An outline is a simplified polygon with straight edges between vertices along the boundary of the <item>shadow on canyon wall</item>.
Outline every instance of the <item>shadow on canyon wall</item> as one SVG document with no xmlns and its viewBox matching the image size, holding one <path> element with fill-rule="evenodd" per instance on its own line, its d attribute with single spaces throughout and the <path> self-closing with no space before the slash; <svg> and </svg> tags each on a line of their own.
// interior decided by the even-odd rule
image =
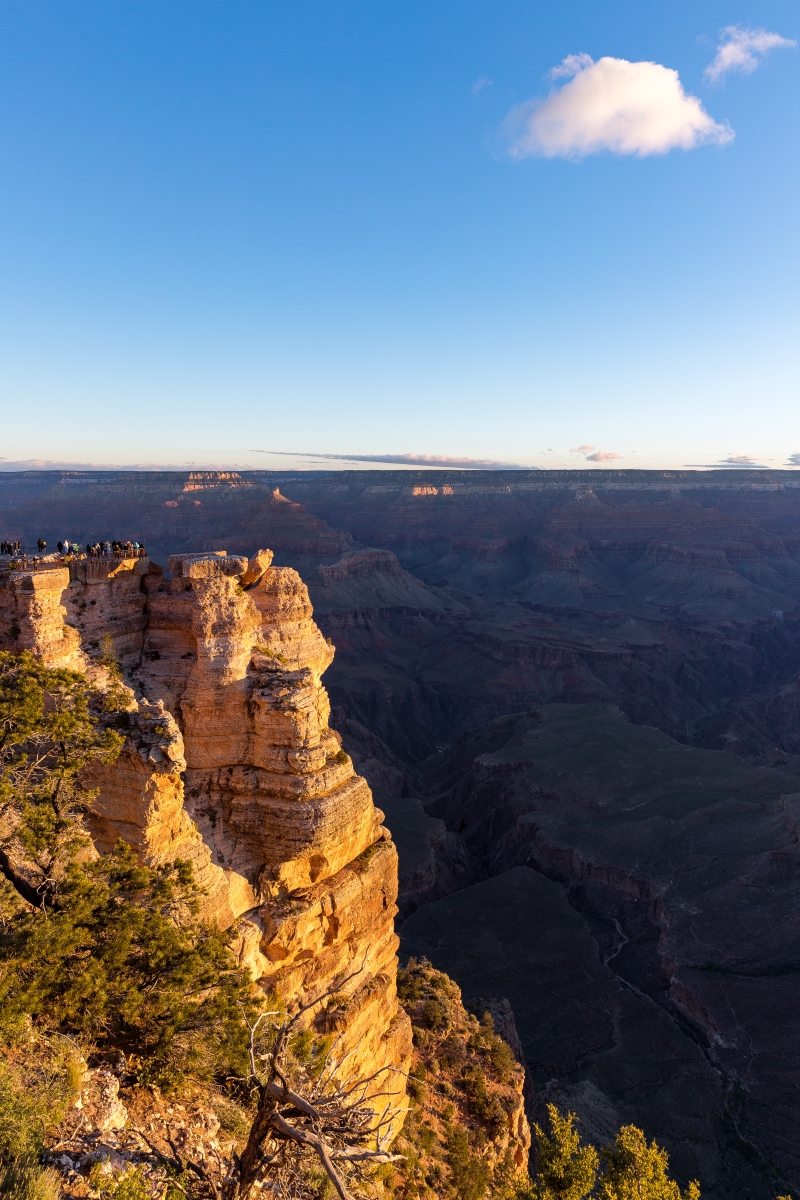
<svg viewBox="0 0 800 1200">
<path fill-rule="evenodd" d="M 764 1200 L 800 1187 L 800 1027 L 797 1004 L 800 853 L 800 477 L 791 472 L 380 472 L 299 473 L 35 472 L 0 474 L 0 526 L 9 539 L 135 537 L 165 563 L 169 553 L 210 548 L 246 553 L 269 544 L 277 563 L 297 568 L 309 584 L 318 623 L 338 649 L 326 680 L 345 745 L 369 781 L 400 849 L 403 952 L 425 956 L 460 982 L 466 997 L 505 995 L 513 1004 L 538 1107 L 551 1098 L 578 1111 L 587 1132 L 602 1140 L 631 1120 L 667 1146 L 681 1181 L 697 1176 L 709 1198 Z"/>
</svg>

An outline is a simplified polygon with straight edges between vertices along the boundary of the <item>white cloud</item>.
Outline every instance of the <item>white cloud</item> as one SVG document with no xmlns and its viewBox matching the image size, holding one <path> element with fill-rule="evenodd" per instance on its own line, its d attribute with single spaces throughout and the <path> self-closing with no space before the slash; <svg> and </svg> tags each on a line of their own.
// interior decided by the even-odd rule
<svg viewBox="0 0 800 1200">
<path fill-rule="evenodd" d="M 597 448 L 591 444 L 584 444 L 572 449 L 571 448 L 570 453 L 576 454 L 585 453 L 589 451 L 593 451 Z"/>
<path fill-rule="evenodd" d="M 551 69 L 548 73 L 549 79 L 568 78 L 572 78 L 581 71 L 593 65 L 593 61 L 590 55 L 583 53 L 569 55 L 563 59 L 561 64 Z"/>
<path fill-rule="evenodd" d="M 786 466 L 800 467 L 800 453 L 794 453 L 788 456 Z"/>
<path fill-rule="evenodd" d="M 511 111 L 504 126 L 511 139 L 510 150 L 512 158 L 555 157 L 577 158 L 606 151 L 622 155 L 644 156 L 665 153 L 674 148 L 690 149 L 705 143 L 725 144 L 735 136 L 729 126 L 716 123 L 704 109 L 699 98 L 685 94 L 677 71 L 653 62 L 634 62 L 606 56 L 595 62 L 586 54 L 568 56 L 555 71 L 558 77 L 569 76 L 570 80 L 543 100 L 530 100 Z"/>
<path fill-rule="evenodd" d="M 481 77 L 472 85 L 471 90 L 473 95 L 477 95 L 486 88 L 493 86 L 493 81 L 485 77 Z"/>
<path fill-rule="evenodd" d="M 615 452 L 598 451 L 587 456 L 587 461 L 596 462 L 607 462 L 620 459 L 624 457 Z"/>
<path fill-rule="evenodd" d="M 769 50 L 781 47 L 786 48 L 796 46 L 796 41 L 762 29 L 750 29 L 740 26 L 732 25 L 722 30 L 723 41 L 719 44 L 715 58 L 706 69 L 704 75 L 712 82 L 717 82 L 729 72 L 736 70 L 751 74 L 760 64 Z"/>
</svg>

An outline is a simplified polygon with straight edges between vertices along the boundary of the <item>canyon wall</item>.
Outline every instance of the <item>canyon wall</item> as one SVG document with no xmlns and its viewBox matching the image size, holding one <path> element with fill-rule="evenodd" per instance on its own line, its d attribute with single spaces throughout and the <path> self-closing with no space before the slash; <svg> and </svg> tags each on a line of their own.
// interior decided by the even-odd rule
<svg viewBox="0 0 800 1200">
<path fill-rule="evenodd" d="M 407 1106 L 403 1073 L 410 1063 L 411 1027 L 396 995 L 397 853 L 365 779 L 357 775 L 338 734 L 327 725 L 331 706 L 320 679 L 335 653 L 314 623 L 307 589 L 294 569 L 274 567 L 270 550 L 248 558 L 219 552 L 174 555 L 167 575 L 147 559 L 96 559 L 0 573 L 0 649 L 33 651 L 51 665 L 81 669 L 102 687 L 110 685 L 107 636 L 124 673 L 128 712 L 121 717 L 127 739 L 115 765 L 93 767 L 85 782 L 98 790 L 89 824 L 98 849 L 107 851 L 121 836 L 152 866 L 178 858 L 191 860 L 201 889 L 203 914 L 226 928 L 237 922 L 236 944 L 242 962 L 262 986 L 290 1009 L 321 999 L 308 1017 L 317 1033 L 334 1035 L 337 1060 L 347 1060 L 347 1076 L 377 1076 L 371 1090 L 385 1094 L 379 1106 L 396 1108 L 396 1128 Z"/>
<path fill-rule="evenodd" d="M 800 762 L 800 618 L 800 479 L 796 471 L 593 471 L 423 471 L 249 472 L 0 471 L 0 524 L 4 538 L 21 538 L 30 551 L 41 536 L 53 546 L 59 538 L 134 537 L 158 555 L 226 546 L 231 553 L 248 555 L 265 543 L 275 551 L 275 564 L 299 570 L 310 589 L 321 629 L 337 644 L 337 659 L 326 679 L 333 702 L 391 746 L 406 761 L 418 765 L 456 734 L 533 703 L 614 700 L 634 722 L 653 724 L 674 737 L 771 761 L 777 754 Z M 70 625 L 89 630 L 95 585 L 86 570 L 85 609 L 71 614 Z"/>
</svg>

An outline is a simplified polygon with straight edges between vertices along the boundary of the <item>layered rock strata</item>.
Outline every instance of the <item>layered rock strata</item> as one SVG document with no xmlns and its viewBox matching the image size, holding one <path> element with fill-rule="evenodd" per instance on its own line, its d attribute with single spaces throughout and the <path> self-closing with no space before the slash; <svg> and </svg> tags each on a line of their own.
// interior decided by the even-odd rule
<svg viewBox="0 0 800 1200">
<path fill-rule="evenodd" d="M 31 649 L 52 664 L 84 669 L 103 682 L 102 653 L 108 634 L 131 690 L 124 750 L 113 767 L 94 767 L 85 782 L 98 790 L 89 824 L 98 850 L 107 850 L 122 837 L 151 865 L 188 858 L 203 892 L 203 914 L 227 928 L 240 920 L 236 938 L 241 960 L 266 989 L 290 1008 L 320 1000 L 308 1015 L 318 1033 L 331 1036 L 349 1076 L 376 1076 L 373 1091 L 394 1094 L 380 1103 L 405 1112 L 405 1073 L 411 1054 L 410 1024 L 396 996 L 397 853 L 366 781 L 357 775 L 337 733 L 328 727 L 330 704 L 320 681 L 335 652 L 314 624 L 307 589 L 295 570 L 271 566 L 272 552 L 262 551 L 250 559 L 221 552 L 176 555 L 169 562 L 169 577 L 149 560 L 80 562 L 61 569 L 0 574 L 0 615 L 5 649 Z"/>
<path fill-rule="evenodd" d="M 142 580 L 150 568 L 149 558 L 136 558 L 117 559 L 86 559 L 73 561 L 69 566 L 70 582 L 63 596 L 68 623 L 79 631 L 82 645 L 89 653 L 97 649 L 105 636 L 111 636 L 115 654 L 124 667 L 131 668 L 140 662 L 146 619 L 145 598 L 142 591 Z"/>
<path fill-rule="evenodd" d="M 69 582 L 69 570 L 62 568 L 37 571 L 0 571 L 0 650 L 16 653 L 27 650 L 37 653 L 49 666 L 58 667 L 66 666 L 81 667 L 80 636 L 77 630 L 65 625 L 66 610 L 61 600 Z"/>
<path fill-rule="evenodd" d="M 454 786 L 443 791 L 440 812 L 479 858 L 482 881 L 417 909 L 399 928 L 406 953 L 427 957 L 461 984 L 470 1007 L 482 996 L 504 994 L 510 999 L 534 1087 L 537 1120 L 548 1100 L 578 1113 L 585 1135 L 601 1145 L 628 1121 L 648 1130 L 667 1148 L 678 1180 L 699 1179 L 703 1196 L 720 1200 L 766 1200 L 798 1190 L 800 1159 L 795 1131 L 800 1078 L 796 1005 L 800 919 L 800 802 L 795 775 L 743 763 L 734 755 L 681 745 L 652 727 L 634 725 L 610 704 L 555 705 L 501 719 L 443 756 L 442 775 L 455 774 Z"/>
<path fill-rule="evenodd" d="M 108 852 L 120 838 L 134 847 L 148 865 L 157 866 L 179 859 L 192 863 L 195 880 L 202 892 L 200 914 L 226 928 L 232 924 L 236 915 L 231 904 L 229 882 L 224 871 L 212 861 L 211 852 L 185 808 L 183 774 L 186 768 L 183 739 L 176 722 L 161 700 L 151 703 L 142 699 L 129 715 L 127 736 L 120 756 L 111 767 L 97 766 L 86 774 L 85 782 L 99 790 L 88 822 L 94 842 L 99 852 Z"/>
</svg>

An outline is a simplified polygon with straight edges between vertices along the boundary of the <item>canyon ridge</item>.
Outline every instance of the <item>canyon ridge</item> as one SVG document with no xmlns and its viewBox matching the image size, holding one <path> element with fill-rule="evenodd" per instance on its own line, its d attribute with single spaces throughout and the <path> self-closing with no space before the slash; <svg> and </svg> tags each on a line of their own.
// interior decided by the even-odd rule
<svg viewBox="0 0 800 1200">
<path fill-rule="evenodd" d="M 623 1122 L 635 1122 L 667 1148 L 679 1182 L 697 1177 L 705 1197 L 763 1200 L 800 1187 L 800 1027 L 796 1018 L 800 907 L 800 477 L 789 471 L 594 471 L 0 472 L 1 536 L 23 542 L 128 538 L 146 545 L 148 560 L 80 561 L 68 569 L 9 574 L 0 593 L 2 649 L 36 648 L 49 661 L 96 672 L 100 643 L 108 632 L 137 700 L 113 786 L 126 802 L 105 805 L 102 772 L 93 836 L 100 847 L 122 834 L 154 862 L 178 849 L 194 862 L 211 913 L 222 925 L 242 916 L 241 960 L 277 991 L 306 993 L 359 967 L 340 1005 L 325 1009 L 325 1030 L 347 1030 L 364 1067 L 408 1062 L 411 1030 L 394 994 L 395 906 L 402 954 L 424 957 L 459 983 L 468 1006 L 505 998 L 513 1009 L 535 1117 L 549 1099 L 578 1113 L 587 1136 L 605 1142 Z"/>
</svg>

